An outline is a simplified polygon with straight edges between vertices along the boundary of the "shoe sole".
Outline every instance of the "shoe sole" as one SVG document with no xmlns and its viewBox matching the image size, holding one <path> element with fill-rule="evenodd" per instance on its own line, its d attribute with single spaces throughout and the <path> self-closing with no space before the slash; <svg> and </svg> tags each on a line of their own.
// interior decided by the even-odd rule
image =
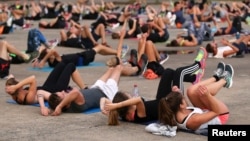
<svg viewBox="0 0 250 141">
<path fill-rule="evenodd" d="M 203 77 L 204 75 L 204 71 L 205 73 L 204 69 L 202 69 L 202 73 L 198 73 L 196 76 L 196 78 L 194 82 L 192 83 L 193 85 L 199 83 Z"/>
<path fill-rule="evenodd" d="M 146 61 L 143 67 L 139 66 L 141 67 L 141 69 L 140 75 L 142 75 L 145 73 L 148 63 L 148 59 L 146 55 L 144 54 L 142 55 L 140 60 L 145 61 L 146 59 Z M 145 57 L 145 60 L 142 58 Z"/>
<path fill-rule="evenodd" d="M 167 56 L 164 60 L 160 61 L 161 66 L 162 65 L 169 59 L 169 55 L 167 55 Z"/>
<path fill-rule="evenodd" d="M 24 62 L 26 63 L 30 63 L 31 61 L 39 56 L 39 51 L 33 51 L 35 52 L 28 53 L 26 53 L 30 55 L 30 58 Z"/>
<path fill-rule="evenodd" d="M 121 56 L 122 54 L 121 58 L 124 58 L 129 50 L 129 48 L 131 47 L 127 46 L 126 51 L 122 46 L 122 49 Z M 123 53 L 123 51 L 124 51 L 124 52 Z"/>
<path fill-rule="evenodd" d="M 130 53 L 130 58 L 129 62 L 133 63 L 134 66 L 135 65 L 137 65 L 138 63 L 137 51 L 134 49 L 132 49 Z M 134 60 L 133 58 L 135 58 L 135 61 L 134 63 Z M 137 63 L 135 64 L 134 64 L 135 63 Z"/>
<path fill-rule="evenodd" d="M 231 73 L 231 77 L 230 84 L 227 88 L 231 88 L 233 84 L 234 70 L 232 66 L 233 65 L 227 64 L 225 67 L 225 71 L 227 71 Z"/>
<path fill-rule="evenodd" d="M 202 67 L 200 68 L 205 69 L 206 64 L 206 60 L 208 56 L 208 54 L 205 48 L 201 47 L 200 48 L 202 51 L 203 49 L 204 55 L 201 61 L 200 60 L 201 66 Z"/>
<path fill-rule="evenodd" d="M 219 62 L 217 66 L 217 70 L 218 68 L 222 68 L 222 74 L 219 75 L 222 75 L 225 70 L 225 63 L 223 62 Z"/>
</svg>

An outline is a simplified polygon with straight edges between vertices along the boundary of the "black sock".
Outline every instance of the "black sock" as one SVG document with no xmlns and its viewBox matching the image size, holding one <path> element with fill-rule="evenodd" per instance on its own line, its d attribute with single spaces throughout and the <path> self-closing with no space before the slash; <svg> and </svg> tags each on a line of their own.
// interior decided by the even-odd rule
<svg viewBox="0 0 250 141">
<path fill-rule="evenodd" d="M 221 80 L 220 79 L 217 75 L 213 75 L 213 76 L 216 80 L 217 81 Z"/>
</svg>

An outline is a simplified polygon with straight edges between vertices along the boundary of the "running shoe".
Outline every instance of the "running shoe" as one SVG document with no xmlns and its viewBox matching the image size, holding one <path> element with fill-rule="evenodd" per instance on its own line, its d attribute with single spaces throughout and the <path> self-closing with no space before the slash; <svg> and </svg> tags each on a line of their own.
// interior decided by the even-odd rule
<svg viewBox="0 0 250 141">
<path fill-rule="evenodd" d="M 225 70 L 223 74 L 222 75 L 226 81 L 226 85 L 225 83 L 224 87 L 229 88 L 231 88 L 233 84 L 234 69 L 233 68 L 230 64 L 226 64 L 228 65 L 225 65 Z"/>
<path fill-rule="evenodd" d="M 169 55 L 167 53 L 161 52 L 160 54 L 160 58 L 159 62 L 162 66 L 169 58 Z"/>
<path fill-rule="evenodd" d="M 131 49 L 130 54 L 130 59 L 127 61 L 133 65 L 131 66 L 137 66 L 138 65 L 138 61 L 137 50 L 135 49 Z"/>
<path fill-rule="evenodd" d="M 138 63 L 139 67 L 140 67 L 140 71 L 139 75 L 143 75 L 147 67 L 148 62 L 148 58 L 146 54 L 143 54 L 140 59 Z"/>
<path fill-rule="evenodd" d="M 200 47 L 198 51 L 197 55 L 195 59 L 195 61 L 200 62 L 201 68 L 204 69 L 205 69 L 207 56 L 208 56 L 206 49 L 204 47 Z"/>
<path fill-rule="evenodd" d="M 225 70 L 225 63 L 223 62 L 219 62 L 217 66 L 217 68 L 214 72 L 215 76 L 218 76 L 216 77 L 221 78 L 222 75 Z"/>
<path fill-rule="evenodd" d="M 196 77 L 195 82 L 194 80 L 193 85 L 199 83 L 204 75 L 204 69 L 198 69 L 197 71 L 193 73 Z"/>
</svg>

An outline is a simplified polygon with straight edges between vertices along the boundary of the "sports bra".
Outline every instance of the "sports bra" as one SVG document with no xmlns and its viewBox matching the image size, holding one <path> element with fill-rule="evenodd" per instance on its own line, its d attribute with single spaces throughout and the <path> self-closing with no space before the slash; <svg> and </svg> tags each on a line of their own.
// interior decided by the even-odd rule
<svg viewBox="0 0 250 141">
<path fill-rule="evenodd" d="M 182 46 L 184 44 L 185 40 L 186 39 L 182 39 L 182 40 L 179 45 Z"/>
</svg>

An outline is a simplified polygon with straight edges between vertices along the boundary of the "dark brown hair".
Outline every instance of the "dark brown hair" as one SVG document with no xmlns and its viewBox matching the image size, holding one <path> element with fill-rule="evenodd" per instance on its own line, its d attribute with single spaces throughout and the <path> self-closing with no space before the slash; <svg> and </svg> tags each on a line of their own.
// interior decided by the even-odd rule
<svg viewBox="0 0 250 141">
<path fill-rule="evenodd" d="M 214 51 L 212 46 L 209 42 L 206 46 L 206 51 L 209 53 L 214 53 Z"/>
<path fill-rule="evenodd" d="M 15 78 L 10 78 L 6 81 L 5 85 L 7 86 L 11 85 L 15 85 L 19 83 Z"/>
<path fill-rule="evenodd" d="M 120 37 L 120 35 L 118 33 L 114 32 L 111 34 L 112 39 L 119 39 Z"/>
<path fill-rule="evenodd" d="M 6 86 L 15 85 L 19 83 L 14 77 L 13 78 L 9 78 L 6 82 L 5 84 Z M 11 94 L 12 95 L 13 95 L 17 96 L 18 94 L 18 88 L 16 91 Z"/>
<path fill-rule="evenodd" d="M 60 103 L 62 100 L 56 93 L 52 93 L 49 97 L 48 102 L 50 108 L 54 110 Z"/>
<path fill-rule="evenodd" d="M 180 104 L 182 104 L 183 99 L 183 95 L 179 92 L 172 92 L 168 94 L 167 97 L 165 97 L 160 100 L 159 107 L 159 122 L 163 124 L 172 126 L 176 126 L 177 122 L 176 124 L 175 116 L 178 111 L 180 108 Z"/>
<path fill-rule="evenodd" d="M 172 39 L 174 40 L 170 40 L 172 41 L 165 46 L 170 47 L 172 46 L 173 47 L 179 46 L 179 44 L 176 39 Z"/>
<path fill-rule="evenodd" d="M 109 119 L 108 124 L 111 125 L 117 125 L 119 124 L 118 117 L 119 116 L 122 120 L 126 120 L 126 116 L 129 109 L 129 106 L 125 106 L 127 107 L 123 107 L 115 110 L 110 111 L 109 115 Z M 128 95 L 126 93 L 119 91 L 118 91 L 114 97 L 113 101 L 111 102 L 116 103 L 118 103 L 126 100 L 129 99 Z"/>
</svg>

